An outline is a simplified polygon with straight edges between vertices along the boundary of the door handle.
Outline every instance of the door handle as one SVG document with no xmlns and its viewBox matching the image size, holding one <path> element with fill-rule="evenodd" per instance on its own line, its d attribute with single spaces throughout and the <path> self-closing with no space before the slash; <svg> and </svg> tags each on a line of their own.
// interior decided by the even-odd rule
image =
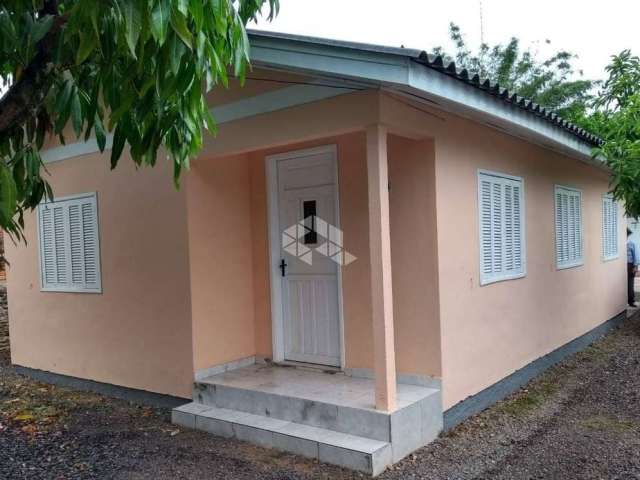
<svg viewBox="0 0 640 480">
<path fill-rule="evenodd" d="M 281 270 L 282 277 L 285 277 L 286 273 L 286 267 L 288 266 L 284 259 L 281 259 L 281 261 L 279 267 Z"/>
</svg>

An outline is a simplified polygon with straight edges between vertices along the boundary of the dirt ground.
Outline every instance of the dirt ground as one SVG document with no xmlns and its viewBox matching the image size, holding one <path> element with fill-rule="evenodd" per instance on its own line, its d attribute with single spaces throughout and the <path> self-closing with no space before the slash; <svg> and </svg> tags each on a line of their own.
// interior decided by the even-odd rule
<svg viewBox="0 0 640 480">
<path fill-rule="evenodd" d="M 382 479 L 636 479 L 640 478 L 640 317 L 636 317 L 591 347 L 555 367 L 503 402 L 470 419 L 384 473 Z M 175 427 L 170 423 L 168 410 L 148 408 L 92 394 L 41 384 L 13 373 L 6 352 L 0 354 L 0 479 L 82 479 L 86 478 L 143 479 L 340 479 L 361 478 L 362 475 L 278 452 Z"/>
</svg>

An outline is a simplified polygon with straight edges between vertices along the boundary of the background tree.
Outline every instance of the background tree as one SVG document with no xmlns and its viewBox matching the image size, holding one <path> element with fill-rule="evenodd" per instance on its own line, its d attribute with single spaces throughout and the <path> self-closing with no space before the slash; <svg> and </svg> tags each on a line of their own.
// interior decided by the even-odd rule
<svg viewBox="0 0 640 480">
<path fill-rule="evenodd" d="M 484 42 L 475 53 L 470 50 L 465 40 L 463 32 L 456 24 L 451 23 L 449 33 L 454 47 L 452 53 L 441 47 L 436 48 L 434 53 L 443 55 L 446 59 L 454 61 L 459 68 L 464 68 L 494 82 L 507 89 L 555 111 L 564 118 L 570 121 L 584 117 L 595 82 L 581 78 L 583 74 L 572 65 L 578 56 L 562 49 L 545 59 L 539 59 L 536 53 L 528 49 L 522 49 L 519 39 L 514 37 L 506 44 L 489 45 Z"/>
<path fill-rule="evenodd" d="M 582 79 L 582 72 L 576 70 L 573 64 L 577 57 L 568 51 L 561 50 L 541 61 L 530 49 L 522 50 L 519 39 L 513 37 L 509 43 L 490 46 L 483 43 L 477 52 L 470 51 L 459 27 L 452 23 L 450 27 L 450 37 L 455 49 L 450 54 L 442 47 L 436 48 L 434 53 L 443 55 L 448 60 L 455 61 L 458 67 L 465 68 L 508 89 L 556 111 L 560 116 L 579 125 L 600 137 L 604 143 L 592 153 L 602 158 L 612 170 L 611 190 L 615 198 L 624 204 L 627 215 L 636 218 L 640 217 L 640 59 L 628 50 L 612 57 L 612 61 L 606 69 L 609 78 L 604 82 Z"/>
<path fill-rule="evenodd" d="M 267 6 L 270 20 L 277 12 L 279 0 L 3 0 L 0 5 L 0 83 L 10 86 L 0 99 L 0 227 L 21 238 L 24 210 L 37 206 L 44 196 L 52 197 L 51 188 L 41 174 L 43 165 L 39 152 L 49 131 L 64 141 L 63 128 L 70 123 L 76 137 L 85 139 L 94 136 L 102 152 L 106 146 L 108 132 L 113 132 L 111 167 L 115 168 L 125 146 L 129 144 L 131 157 L 137 165 L 154 165 L 161 145 L 173 163 L 175 182 L 201 147 L 205 129 L 215 133 L 215 125 L 203 95 L 217 84 L 227 85 L 229 71 L 242 80 L 249 60 L 249 43 L 244 26 Z"/>
<path fill-rule="evenodd" d="M 592 103 L 592 110 L 579 121 L 580 125 L 600 136 L 604 141 L 603 145 L 593 153 L 602 156 L 613 171 L 611 187 L 614 197 L 624 203 L 627 215 L 636 218 L 640 217 L 640 59 L 626 50 L 613 57 L 606 70 L 609 76 L 603 84 L 600 92 Z"/>
</svg>

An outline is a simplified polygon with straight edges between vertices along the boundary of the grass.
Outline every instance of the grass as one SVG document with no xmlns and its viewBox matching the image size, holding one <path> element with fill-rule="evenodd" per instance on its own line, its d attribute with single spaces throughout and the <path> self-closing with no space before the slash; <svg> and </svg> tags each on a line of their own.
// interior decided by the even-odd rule
<svg viewBox="0 0 640 480">
<path fill-rule="evenodd" d="M 596 364 L 600 364 L 608 359 L 615 350 L 615 345 L 607 338 L 596 343 L 590 346 L 575 355 L 575 361 L 579 363 L 590 362 Z"/>
<path fill-rule="evenodd" d="M 533 381 L 530 385 L 502 403 L 497 409 L 502 412 L 515 417 L 522 417 L 530 414 L 547 401 L 561 388 L 558 382 L 567 377 L 568 373 L 588 363 L 595 365 L 600 365 L 606 362 L 616 350 L 615 337 L 609 336 L 593 344 L 574 355 L 574 357 L 558 365 L 538 379 Z"/>
<path fill-rule="evenodd" d="M 636 422 L 623 420 L 604 416 L 595 416 L 582 421 L 581 424 L 585 427 L 591 430 L 622 433 L 635 430 L 640 429 L 640 425 Z"/>
<path fill-rule="evenodd" d="M 512 416 L 519 417 L 527 415 L 546 402 L 558 389 L 557 384 L 549 380 L 543 380 L 533 384 L 529 389 L 522 390 L 512 398 L 502 403 L 499 408 L 503 412 Z"/>
</svg>

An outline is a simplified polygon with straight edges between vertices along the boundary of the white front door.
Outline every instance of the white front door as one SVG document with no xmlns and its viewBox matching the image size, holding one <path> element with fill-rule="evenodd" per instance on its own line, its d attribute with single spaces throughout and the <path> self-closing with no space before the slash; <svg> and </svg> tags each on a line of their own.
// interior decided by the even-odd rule
<svg viewBox="0 0 640 480">
<path fill-rule="evenodd" d="M 276 273 L 281 283 L 282 320 L 283 360 L 334 366 L 341 366 L 341 338 L 339 296 L 338 265 L 330 258 L 313 251 L 327 241 L 320 232 L 316 230 L 317 222 L 326 222 L 332 225 L 337 225 L 338 198 L 335 149 L 321 149 L 289 154 L 276 160 L 277 181 L 279 238 L 283 238 L 284 231 L 303 221 L 306 227 L 304 235 L 296 241 L 297 250 L 285 249 L 287 241 L 281 242 L 277 246 L 279 253 L 279 264 Z M 301 256 L 299 252 L 308 252 Z"/>
</svg>

